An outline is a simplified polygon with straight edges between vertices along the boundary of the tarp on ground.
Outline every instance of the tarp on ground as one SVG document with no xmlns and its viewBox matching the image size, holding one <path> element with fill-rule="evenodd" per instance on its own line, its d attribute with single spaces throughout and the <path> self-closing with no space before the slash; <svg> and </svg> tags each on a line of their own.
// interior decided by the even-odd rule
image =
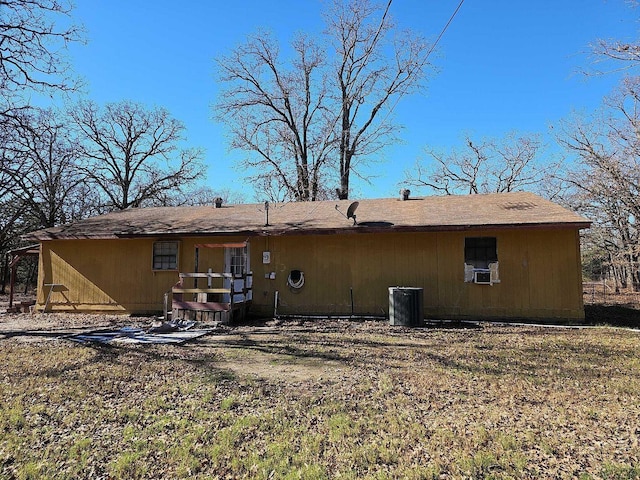
<svg viewBox="0 0 640 480">
<path fill-rule="evenodd" d="M 209 329 L 198 329 L 178 330 L 160 333 L 133 327 L 124 327 L 117 330 L 99 330 L 72 335 L 65 337 L 69 340 L 81 343 L 126 343 L 155 344 L 181 344 L 185 342 L 205 335 L 213 331 Z"/>
</svg>

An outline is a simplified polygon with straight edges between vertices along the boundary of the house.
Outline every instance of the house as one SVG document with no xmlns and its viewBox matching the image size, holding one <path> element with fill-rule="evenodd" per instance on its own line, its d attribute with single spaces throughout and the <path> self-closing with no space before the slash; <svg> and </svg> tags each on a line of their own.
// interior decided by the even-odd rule
<svg viewBox="0 0 640 480">
<path fill-rule="evenodd" d="M 247 306 L 254 315 L 388 315 L 390 286 L 422 287 L 426 318 L 461 319 L 583 319 L 579 231 L 591 225 L 587 219 L 529 192 L 510 193 L 451 196 L 300 203 L 143 208 L 111 213 L 30 234 L 29 238 L 40 242 L 37 310 L 53 311 L 145 313 L 162 311 L 166 296 L 173 297 L 174 307 L 215 309 L 235 302 Z"/>
</svg>

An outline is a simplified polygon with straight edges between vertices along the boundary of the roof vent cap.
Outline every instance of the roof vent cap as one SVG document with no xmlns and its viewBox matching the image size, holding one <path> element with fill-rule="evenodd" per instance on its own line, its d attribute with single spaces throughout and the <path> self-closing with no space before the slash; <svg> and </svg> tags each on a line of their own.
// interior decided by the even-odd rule
<svg viewBox="0 0 640 480">
<path fill-rule="evenodd" d="M 223 203 L 223 199 L 220 197 L 216 197 L 214 200 L 215 209 L 216 208 L 221 208 Z"/>
<path fill-rule="evenodd" d="M 410 190 L 405 188 L 400 190 L 401 200 L 405 201 L 409 199 L 410 193 L 411 193 Z"/>
</svg>

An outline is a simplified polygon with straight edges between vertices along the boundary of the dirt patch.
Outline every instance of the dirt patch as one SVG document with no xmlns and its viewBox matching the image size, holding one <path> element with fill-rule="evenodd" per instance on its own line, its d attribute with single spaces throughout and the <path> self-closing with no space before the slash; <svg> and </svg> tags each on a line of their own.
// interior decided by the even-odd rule
<svg viewBox="0 0 640 480">
<path fill-rule="evenodd" d="M 292 381 L 302 381 L 312 379 L 335 378 L 341 374 L 339 363 L 327 358 L 299 357 L 291 350 L 280 346 L 283 341 L 290 340 L 292 336 L 316 330 L 320 333 L 340 329 L 339 322 L 314 323 L 310 322 L 288 322 L 283 330 L 282 322 L 275 320 L 265 320 L 234 326 L 227 326 L 215 324 L 198 324 L 196 328 L 211 328 L 213 332 L 195 341 L 189 342 L 187 348 L 192 351 L 204 350 L 219 357 L 219 368 L 228 370 L 231 375 L 268 379 L 287 378 Z M 39 342 L 55 340 L 64 341 L 70 335 L 106 329 L 117 330 L 124 327 L 150 328 L 159 321 L 152 317 L 141 317 L 118 315 L 48 313 L 28 314 L 14 314 L 0 313 L 0 340 L 15 342 Z"/>
</svg>

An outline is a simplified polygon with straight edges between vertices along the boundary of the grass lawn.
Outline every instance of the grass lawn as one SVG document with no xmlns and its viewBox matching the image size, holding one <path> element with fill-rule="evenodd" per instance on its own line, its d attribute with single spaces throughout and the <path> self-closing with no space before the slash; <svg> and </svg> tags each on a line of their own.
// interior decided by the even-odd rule
<svg viewBox="0 0 640 480">
<path fill-rule="evenodd" d="M 489 326 L 471 329 L 403 329 L 378 322 L 316 321 L 257 327 L 243 326 L 180 346 L 82 346 L 66 340 L 0 339 L 0 478 L 303 478 L 532 478 L 627 479 L 640 477 L 640 332 L 612 328 L 576 329 Z"/>
</svg>

